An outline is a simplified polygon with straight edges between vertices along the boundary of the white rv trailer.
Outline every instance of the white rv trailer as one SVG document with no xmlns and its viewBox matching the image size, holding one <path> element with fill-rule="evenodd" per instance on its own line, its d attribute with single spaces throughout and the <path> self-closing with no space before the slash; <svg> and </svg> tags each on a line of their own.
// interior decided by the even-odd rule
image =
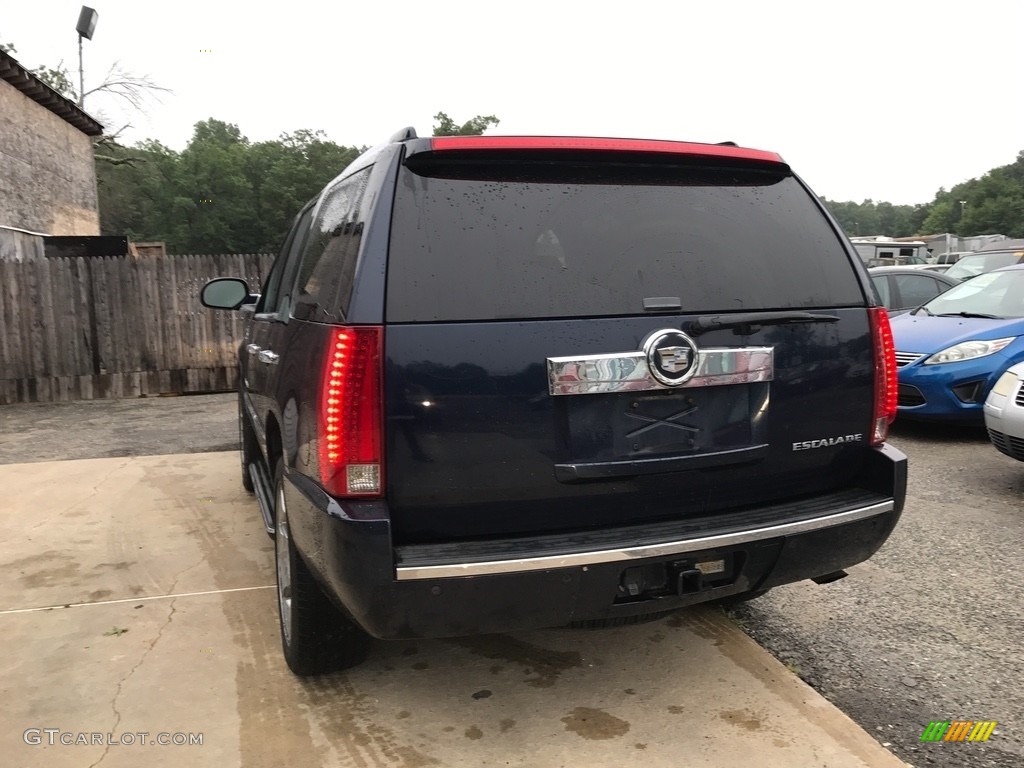
<svg viewBox="0 0 1024 768">
<path fill-rule="evenodd" d="M 851 242 L 867 266 L 906 266 L 923 265 L 927 263 L 928 252 L 926 243 L 922 241 L 912 241 L 908 242 L 896 241 L 890 238 L 878 238 L 874 239 L 853 239 Z"/>
</svg>

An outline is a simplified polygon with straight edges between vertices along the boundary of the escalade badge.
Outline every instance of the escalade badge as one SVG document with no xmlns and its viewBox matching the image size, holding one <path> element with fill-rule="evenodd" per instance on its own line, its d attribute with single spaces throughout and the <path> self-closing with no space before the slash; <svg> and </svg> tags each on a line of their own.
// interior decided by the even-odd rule
<svg viewBox="0 0 1024 768">
<path fill-rule="evenodd" d="M 683 332 L 673 329 L 658 330 L 648 336 L 643 345 L 643 350 L 652 376 L 661 383 L 668 386 L 678 386 L 690 379 L 697 371 L 699 354 L 694 341 Z"/>
</svg>

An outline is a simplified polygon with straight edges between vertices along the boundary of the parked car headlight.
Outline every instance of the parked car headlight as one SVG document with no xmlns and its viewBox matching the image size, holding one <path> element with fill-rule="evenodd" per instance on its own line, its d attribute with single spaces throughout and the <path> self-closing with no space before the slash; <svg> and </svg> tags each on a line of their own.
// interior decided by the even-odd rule
<svg viewBox="0 0 1024 768">
<path fill-rule="evenodd" d="M 996 394 L 1007 398 L 1014 390 L 1018 381 L 1018 376 L 1010 371 L 1005 371 L 993 387 L 991 391 Z"/>
<path fill-rule="evenodd" d="M 956 362 L 968 360 L 986 356 L 998 352 L 1014 341 L 1016 337 L 1009 337 L 995 340 L 974 340 L 960 343 L 945 349 L 928 357 L 924 362 L 924 365 Z"/>
</svg>

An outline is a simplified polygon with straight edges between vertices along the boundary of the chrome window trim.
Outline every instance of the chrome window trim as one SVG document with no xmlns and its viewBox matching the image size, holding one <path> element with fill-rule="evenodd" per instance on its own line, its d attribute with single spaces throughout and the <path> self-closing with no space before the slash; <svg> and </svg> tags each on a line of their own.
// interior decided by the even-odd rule
<svg viewBox="0 0 1024 768">
<path fill-rule="evenodd" d="M 811 519 L 722 534 L 697 537 L 662 543 L 567 554 L 454 564 L 396 567 L 397 581 L 405 581 L 514 573 L 561 568 L 578 567 L 646 558 L 679 555 L 711 548 L 732 546 L 774 537 L 798 534 L 851 523 L 894 511 L 894 500 L 890 500 L 862 507 Z"/>
<path fill-rule="evenodd" d="M 774 374 L 774 347 L 743 347 L 738 348 L 706 348 L 698 350 L 695 373 L 687 380 L 676 386 L 666 385 L 654 378 L 648 365 L 646 352 L 642 351 L 581 356 L 547 357 L 549 392 L 552 396 L 680 389 L 772 381 Z"/>
</svg>

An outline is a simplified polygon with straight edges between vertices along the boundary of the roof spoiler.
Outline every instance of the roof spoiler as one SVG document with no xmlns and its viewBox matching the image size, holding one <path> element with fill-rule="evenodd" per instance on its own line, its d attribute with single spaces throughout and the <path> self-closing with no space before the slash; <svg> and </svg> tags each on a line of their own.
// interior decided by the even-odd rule
<svg viewBox="0 0 1024 768">
<path fill-rule="evenodd" d="M 418 138 L 417 132 L 414 127 L 408 126 L 395 133 L 389 138 L 388 143 L 402 142 Z"/>
<path fill-rule="evenodd" d="M 711 144 L 658 140 L 555 136 L 486 136 L 456 136 L 432 137 L 429 141 L 431 151 L 465 150 L 478 151 L 499 150 L 522 151 L 547 151 L 551 150 L 640 152 L 699 157 L 710 157 L 784 164 L 782 158 L 776 153 L 736 146 L 735 143 Z"/>
</svg>

